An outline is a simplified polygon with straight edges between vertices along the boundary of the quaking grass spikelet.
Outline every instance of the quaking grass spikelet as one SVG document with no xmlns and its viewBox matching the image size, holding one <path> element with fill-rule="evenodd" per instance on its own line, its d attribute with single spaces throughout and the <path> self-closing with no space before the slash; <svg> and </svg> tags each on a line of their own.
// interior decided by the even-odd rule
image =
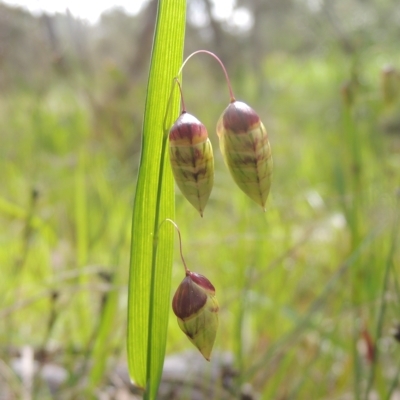
<svg viewBox="0 0 400 400">
<path fill-rule="evenodd" d="M 215 288 L 207 278 L 200 274 L 187 270 L 185 277 L 179 286 L 174 296 L 172 306 L 180 327 L 189 339 L 199 350 L 209 362 L 218 327 L 218 314 L 219 306 L 215 294 Z"/>
<path fill-rule="evenodd" d="M 194 116 L 186 112 L 181 87 L 179 81 L 175 79 L 181 94 L 182 112 L 170 130 L 169 135 L 169 151 L 171 166 L 175 180 L 182 193 L 185 197 L 199 212 L 202 216 L 213 186 L 214 176 L 214 161 L 212 147 L 206 127 Z"/>
<path fill-rule="evenodd" d="M 175 180 L 182 193 L 186 198 L 199 212 L 202 216 L 213 186 L 214 176 L 214 164 L 212 148 L 205 126 L 196 118 L 192 115 L 184 111 L 170 130 L 169 139 L 169 150 L 171 166 Z"/>
<path fill-rule="evenodd" d="M 185 277 L 176 291 L 172 303 L 172 307 L 180 328 L 208 361 L 210 360 L 212 350 L 215 340 L 218 327 L 218 316 L 219 306 L 215 294 L 215 289 L 211 282 L 203 275 L 190 271 L 187 267 L 183 257 L 182 248 L 181 235 L 178 226 L 170 219 L 164 220 L 172 223 L 176 229 L 179 237 L 180 252 L 185 271 Z"/>
<path fill-rule="evenodd" d="M 245 103 L 234 100 L 230 103 L 221 116 L 217 124 L 217 133 L 219 137 L 221 151 L 225 162 L 234 180 L 242 191 L 245 193 L 265 210 L 266 201 L 270 190 L 273 165 L 271 149 L 266 130 L 257 113 Z"/>
</svg>

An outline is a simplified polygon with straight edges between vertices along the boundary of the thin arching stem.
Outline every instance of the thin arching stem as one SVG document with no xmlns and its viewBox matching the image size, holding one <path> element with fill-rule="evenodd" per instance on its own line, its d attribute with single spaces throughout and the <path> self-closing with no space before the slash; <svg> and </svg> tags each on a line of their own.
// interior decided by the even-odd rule
<svg viewBox="0 0 400 400">
<path fill-rule="evenodd" d="M 217 60 L 221 67 L 223 71 L 224 72 L 228 87 L 229 90 L 230 100 L 231 103 L 235 102 L 235 99 L 230 81 L 225 67 L 221 60 L 213 53 L 209 51 L 205 50 L 198 50 L 189 55 L 183 63 L 178 73 L 179 77 L 185 65 L 188 61 L 190 58 L 199 53 L 205 53 L 211 56 Z"/>
<path fill-rule="evenodd" d="M 159 230 L 160 229 L 163 223 L 168 221 L 169 222 L 174 226 L 178 234 L 179 240 L 180 251 L 181 259 L 183 263 L 185 271 L 185 273 L 187 276 L 190 272 L 186 265 L 183 255 L 182 246 L 181 234 L 179 229 L 177 225 L 173 220 L 169 219 L 165 219 L 164 222 L 163 220 L 159 226 Z"/>
<path fill-rule="evenodd" d="M 168 116 L 171 111 L 173 99 L 174 90 L 175 86 L 175 78 L 172 82 L 171 88 L 170 95 L 168 100 L 166 109 L 163 122 L 163 127 L 164 135 L 165 137 L 169 134 L 168 133 L 170 126 L 167 125 L 168 117 Z"/>
<path fill-rule="evenodd" d="M 168 116 L 171 110 L 173 100 L 173 96 L 175 87 L 175 84 L 178 84 L 180 92 L 181 100 L 181 105 L 182 109 L 181 113 L 186 113 L 186 108 L 184 103 L 183 94 L 183 93 L 180 82 L 178 78 L 179 77 L 175 77 L 172 82 L 172 84 L 169 99 L 167 104 L 166 111 L 164 116 L 163 125 L 164 135 L 168 135 L 169 128 L 170 128 L 167 124 Z"/>
<path fill-rule="evenodd" d="M 179 88 L 181 100 L 181 114 L 186 113 L 186 109 L 184 101 L 182 88 L 179 80 L 176 76 L 174 79 L 174 80 L 177 84 Z"/>
</svg>

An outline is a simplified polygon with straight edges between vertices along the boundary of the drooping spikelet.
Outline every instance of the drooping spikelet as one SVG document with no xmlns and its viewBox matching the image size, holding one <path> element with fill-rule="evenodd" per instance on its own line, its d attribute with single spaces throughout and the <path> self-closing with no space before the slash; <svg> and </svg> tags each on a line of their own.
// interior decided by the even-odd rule
<svg viewBox="0 0 400 400">
<path fill-rule="evenodd" d="M 218 314 L 219 306 L 215 294 L 215 288 L 207 278 L 200 274 L 198 274 L 187 270 L 186 276 L 178 288 L 174 296 L 172 304 L 173 310 L 177 318 L 179 326 L 189 339 L 199 350 L 209 362 L 218 327 Z"/>
<path fill-rule="evenodd" d="M 196 118 L 187 112 L 183 112 L 171 128 L 169 135 L 169 150 L 171 166 L 176 182 L 182 193 L 186 198 L 202 215 L 212 189 L 214 177 L 214 162 L 212 148 L 205 126 Z"/>
<path fill-rule="evenodd" d="M 233 178 L 242 191 L 265 209 L 266 201 L 270 190 L 273 164 L 272 155 L 267 133 L 264 126 L 256 112 L 250 107 L 243 102 L 233 101 L 223 112 L 217 124 L 217 133 L 219 137 L 221 151 L 225 162 Z"/>
</svg>

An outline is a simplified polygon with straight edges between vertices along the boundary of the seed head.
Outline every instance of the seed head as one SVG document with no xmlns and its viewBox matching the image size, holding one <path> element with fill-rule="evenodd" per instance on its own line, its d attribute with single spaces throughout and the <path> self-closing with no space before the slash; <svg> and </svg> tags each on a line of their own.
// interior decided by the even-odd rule
<svg viewBox="0 0 400 400">
<path fill-rule="evenodd" d="M 174 312 L 177 317 L 178 323 L 182 331 L 186 334 L 189 339 L 209 362 L 218 327 L 218 312 L 219 308 L 218 303 L 215 297 L 215 288 L 207 278 L 199 274 L 187 271 L 187 275 L 181 283 L 176 292 L 173 299 L 172 306 Z"/>
<path fill-rule="evenodd" d="M 233 178 L 241 190 L 257 203 L 265 209 L 265 205 L 270 189 L 273 163 L 271 150 L 266 130 L 259 117 L 253 109 L 243 102 L 233 101 L 225 110 L 221 116 L 217 124 L 217 133 L 219 137 L 221 151 L 225 162 Z"/>
<path fill-rule="evenodd" d="M 182 193 L 186 198 L 202 215 L 212 189 L 214 177 L 214 163 L 211 143 L 208 138 L 208 134 L 204 125 L 196 118 L 193 115 L 183 112 L 171 128 L 169 135 L 169 152 L 171 165 L 175 180 Z"/>
</svg>

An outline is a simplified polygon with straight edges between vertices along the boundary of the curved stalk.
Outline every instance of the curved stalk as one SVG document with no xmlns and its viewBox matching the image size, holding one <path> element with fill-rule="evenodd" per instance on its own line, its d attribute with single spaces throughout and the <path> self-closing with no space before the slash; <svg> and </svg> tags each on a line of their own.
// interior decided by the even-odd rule
<svg viewBox="0 0 400 400">
<path fill-rule="evenodd" d="M 225 67 L 221 60 L 213 53 L 209 51 L 205 50 L 198 50 L 189 55 L 183 63 L 177 75 L 179 77 L 184 67 L 189 60 L 191 58 L 195 55 L 200 53 L 204 53 L 209 55 L 216 59 L 220 65 L 224 73 L 227 82 L 230 98 L 230 103 L 232 103 L 236 101 L 233 92 L 229 77 Z"/>
</svg>

